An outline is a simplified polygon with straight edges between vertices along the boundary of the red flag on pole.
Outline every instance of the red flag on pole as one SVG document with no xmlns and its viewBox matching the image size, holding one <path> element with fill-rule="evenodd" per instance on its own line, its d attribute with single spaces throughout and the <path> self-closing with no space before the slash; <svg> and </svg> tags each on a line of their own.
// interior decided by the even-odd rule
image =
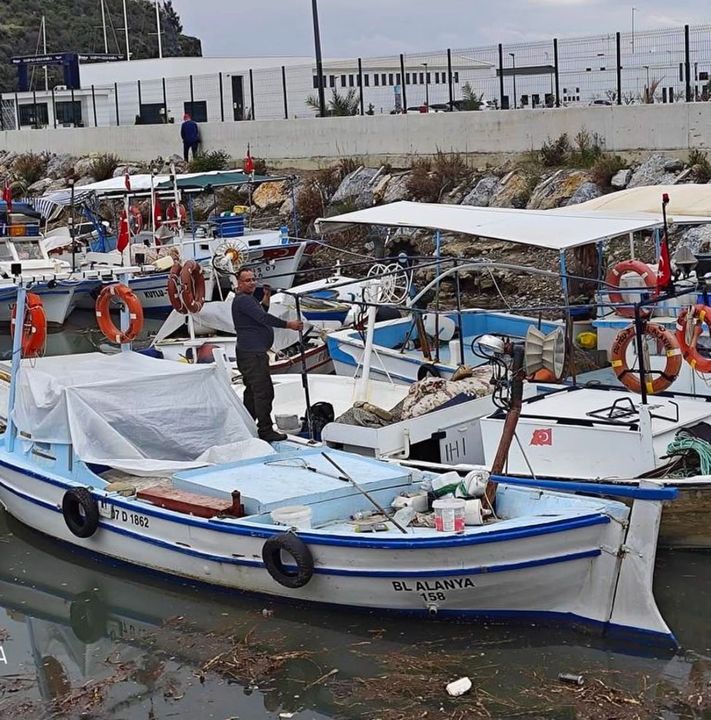
<svg viewBox="0 0 711 720">
<path fill-rule="evenodd" d="M 246 156 L 244 160 L 244 172 L 247 174 L 254 174 L 254 162 L 251 156 L 250 150 L 250 146 L 248 144 L 247 152 Z"/>
<path fill-rule="evenodd" d="M 12 201 L 13 197 L 12 194 L 12 190 L 9 181 L 6 180 L 3 187 L 2 198 L 6 202 L 7 206 L 7 212 L 12 212 Z"/>
<path fill-rule="evenodd" d="M 117 248 L 119 252 L 123 252 L 128 247 L 130 240 L 130 234 L 128 218 L 125 210 L 122 210 L 120 215 L 119 228 L 117 240 Z"/>
<path fill-rule="evenodd" d="M 657 276 L 657 286 L 661 289 L 666 289 L 670 283 L 671 279 L 671 270 L 670 257 L 667 236 L 665 232 L 661 245 Z"/>
<path fill-rule="evenodd" d="M 126 189 L 129 193 L 131 190 L 131 186 L 130 177 L 127 171 L 125 174 L 124 180 Z"/>
<path fill-rule="evenodd" d="M 153 214 L 154 228 L 155 230 L 159 229 L 162 224 L 163 217 L 162 216 L 162 210 L 159 198 L 156 196 L 154 196 L 153 207 Z"/>
</svg>

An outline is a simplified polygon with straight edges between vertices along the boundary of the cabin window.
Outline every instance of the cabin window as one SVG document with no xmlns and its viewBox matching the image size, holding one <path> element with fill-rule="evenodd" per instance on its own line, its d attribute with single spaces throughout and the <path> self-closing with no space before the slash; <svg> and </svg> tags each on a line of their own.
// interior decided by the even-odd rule
<svg viewBox="0 0 711 720">
<path fill-rule="evenodd" d="M 30 241 L 26 241 L 19 239 L 14 243 L 19 261 L 28 260 L 40 260 L 44 258 L 38 242 Z"/>
<path fill-rule="evenodd" d="M 7 241 L 2 241 L 4 242 L 0 242 L 0 260 L 5 261 L 12 261 L 16 259 L 13 254 L 10 246 Z"/>
</svg>

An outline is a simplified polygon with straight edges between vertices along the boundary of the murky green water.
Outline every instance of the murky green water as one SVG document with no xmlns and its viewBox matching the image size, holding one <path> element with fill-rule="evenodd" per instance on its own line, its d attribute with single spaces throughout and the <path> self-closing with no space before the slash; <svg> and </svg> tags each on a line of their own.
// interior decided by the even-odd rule
<svg viewBox="0 0 711 720">
<path fill-rule="evenodd" d="M 616 718 L 711 719 L 711 555 L 678 552 L 659 555 L 654 587 L 660 610 L 683 646 L 677 654 L 655 654 L 633 645 L 614 645 L 604 639 L 557 628 L 528 626 L 503 627 L 392 618 L 301 607 L 167 581 L 137 569 L 113 568 L 24 528 L 0 510 L 0 719 L 49 718 L 152 720 L 159 718 L 298 718 L 353 718 L 391 720 L 483 718 Z M 49 355 L 97 350 L 103 341 L 89 314 L 75 314 L 64 331 L 49 335 Z M 465 675 L 473 680 L 473 691 L 460 698 L 448 698 L 444 684 Z M 564 684 L 557 679 L 560 672 L 584 675 L 583 686 Z M 151 320 L 144 333 L 154 333 L 161 321 Z M 9 337 L 1 335 L 0 352 L 9 350 Z"/>
</svg>

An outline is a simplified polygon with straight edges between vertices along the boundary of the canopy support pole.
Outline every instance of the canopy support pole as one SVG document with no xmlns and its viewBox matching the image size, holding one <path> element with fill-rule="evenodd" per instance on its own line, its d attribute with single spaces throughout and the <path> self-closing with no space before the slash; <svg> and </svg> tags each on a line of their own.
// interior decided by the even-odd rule
<svg viewBox="0 0 711 720">
<path fill-rule="evenodd" d="M 26 304 L 26 289 L 20 277 L 16 277 L 18 282 L 17 293 L 17 301 L 15 311 L 15 331 L 13 336 L 12 351 L 11 376 L 8 398 L 7 421 L 7 429 L 6 434 L 8 451 L 13 452 L 17 432 L 17 428 L 13 420 L 16 394 L 16 386 L 22 358 L 22 339 L 24 332 L 24 320 Z"/>
</svg>

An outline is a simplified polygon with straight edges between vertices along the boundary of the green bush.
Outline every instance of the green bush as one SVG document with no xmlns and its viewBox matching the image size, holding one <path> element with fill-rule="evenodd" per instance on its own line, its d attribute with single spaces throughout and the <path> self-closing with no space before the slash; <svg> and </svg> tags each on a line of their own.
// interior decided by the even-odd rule
<svg viewBox="0 0 711 720">
<path fill-rule="evenodd" d="M 223 170 L 228 169 L 231 163 L 230 155 L 226 151 L 216 150 L 217 151 L 200 152 L 189 162 L 188 167 L 189 172 L 205 172 Z"/>
<path fill-rule="evenodd" d="M 568 159 L 569 163 L 577 167 L 592 167 L 603 154 L 603 139 L 596 133 L 591 134 L 584 128 L 574 137 L 575 146 Z"/>
<path fill-rule="evenodd" d="M 445 193 L 452 190 L 460 183 L 470 177 L 471 171 L 460 154 L 456 153 L 449 154 L 438 151 L 432 160 L 426 158 L 414 160 L 409 178 L 407 182 L 407 190 L 414 200 L 425 202 L 439 202 Z"/>
<path fill-rule="evenodd" d="M 711 165 L 705 152 L 702 151 L 697 148 L 690 149 L 689 158 L 689 165 L 693 170 L 696 182 L 704 184 L 709 182 L 711 179 Z"/>
<path fill-rule="evenodd" d="M 611 179 L 618 171 L 623 169 L 626 165 L 625 161 L 618 155 L 601 155 L 595 162 L 591 169 L 591 176 L 593 181 L 600 187 L 604 189 L 609 188 Z"/>
<path fill-rule="evenodd" d="M 545 167 L 553 167 L 565 165 L 569 157 L 571 149 L 570 142 L 566 133 L 564 133 L 555 140 L 547 139 L 544 143 L 539 152 L 540 160 Z"/>
<path fill-rule="evenodd" d="M 90 175 L 97 181 L 102 181 L 112 178 L 114 172 L 120 163 L 120 159 L 116 155 L 109 153 L 108 153 L 97 156 L 92 162 L 90 168 Z"/>
</svg>

